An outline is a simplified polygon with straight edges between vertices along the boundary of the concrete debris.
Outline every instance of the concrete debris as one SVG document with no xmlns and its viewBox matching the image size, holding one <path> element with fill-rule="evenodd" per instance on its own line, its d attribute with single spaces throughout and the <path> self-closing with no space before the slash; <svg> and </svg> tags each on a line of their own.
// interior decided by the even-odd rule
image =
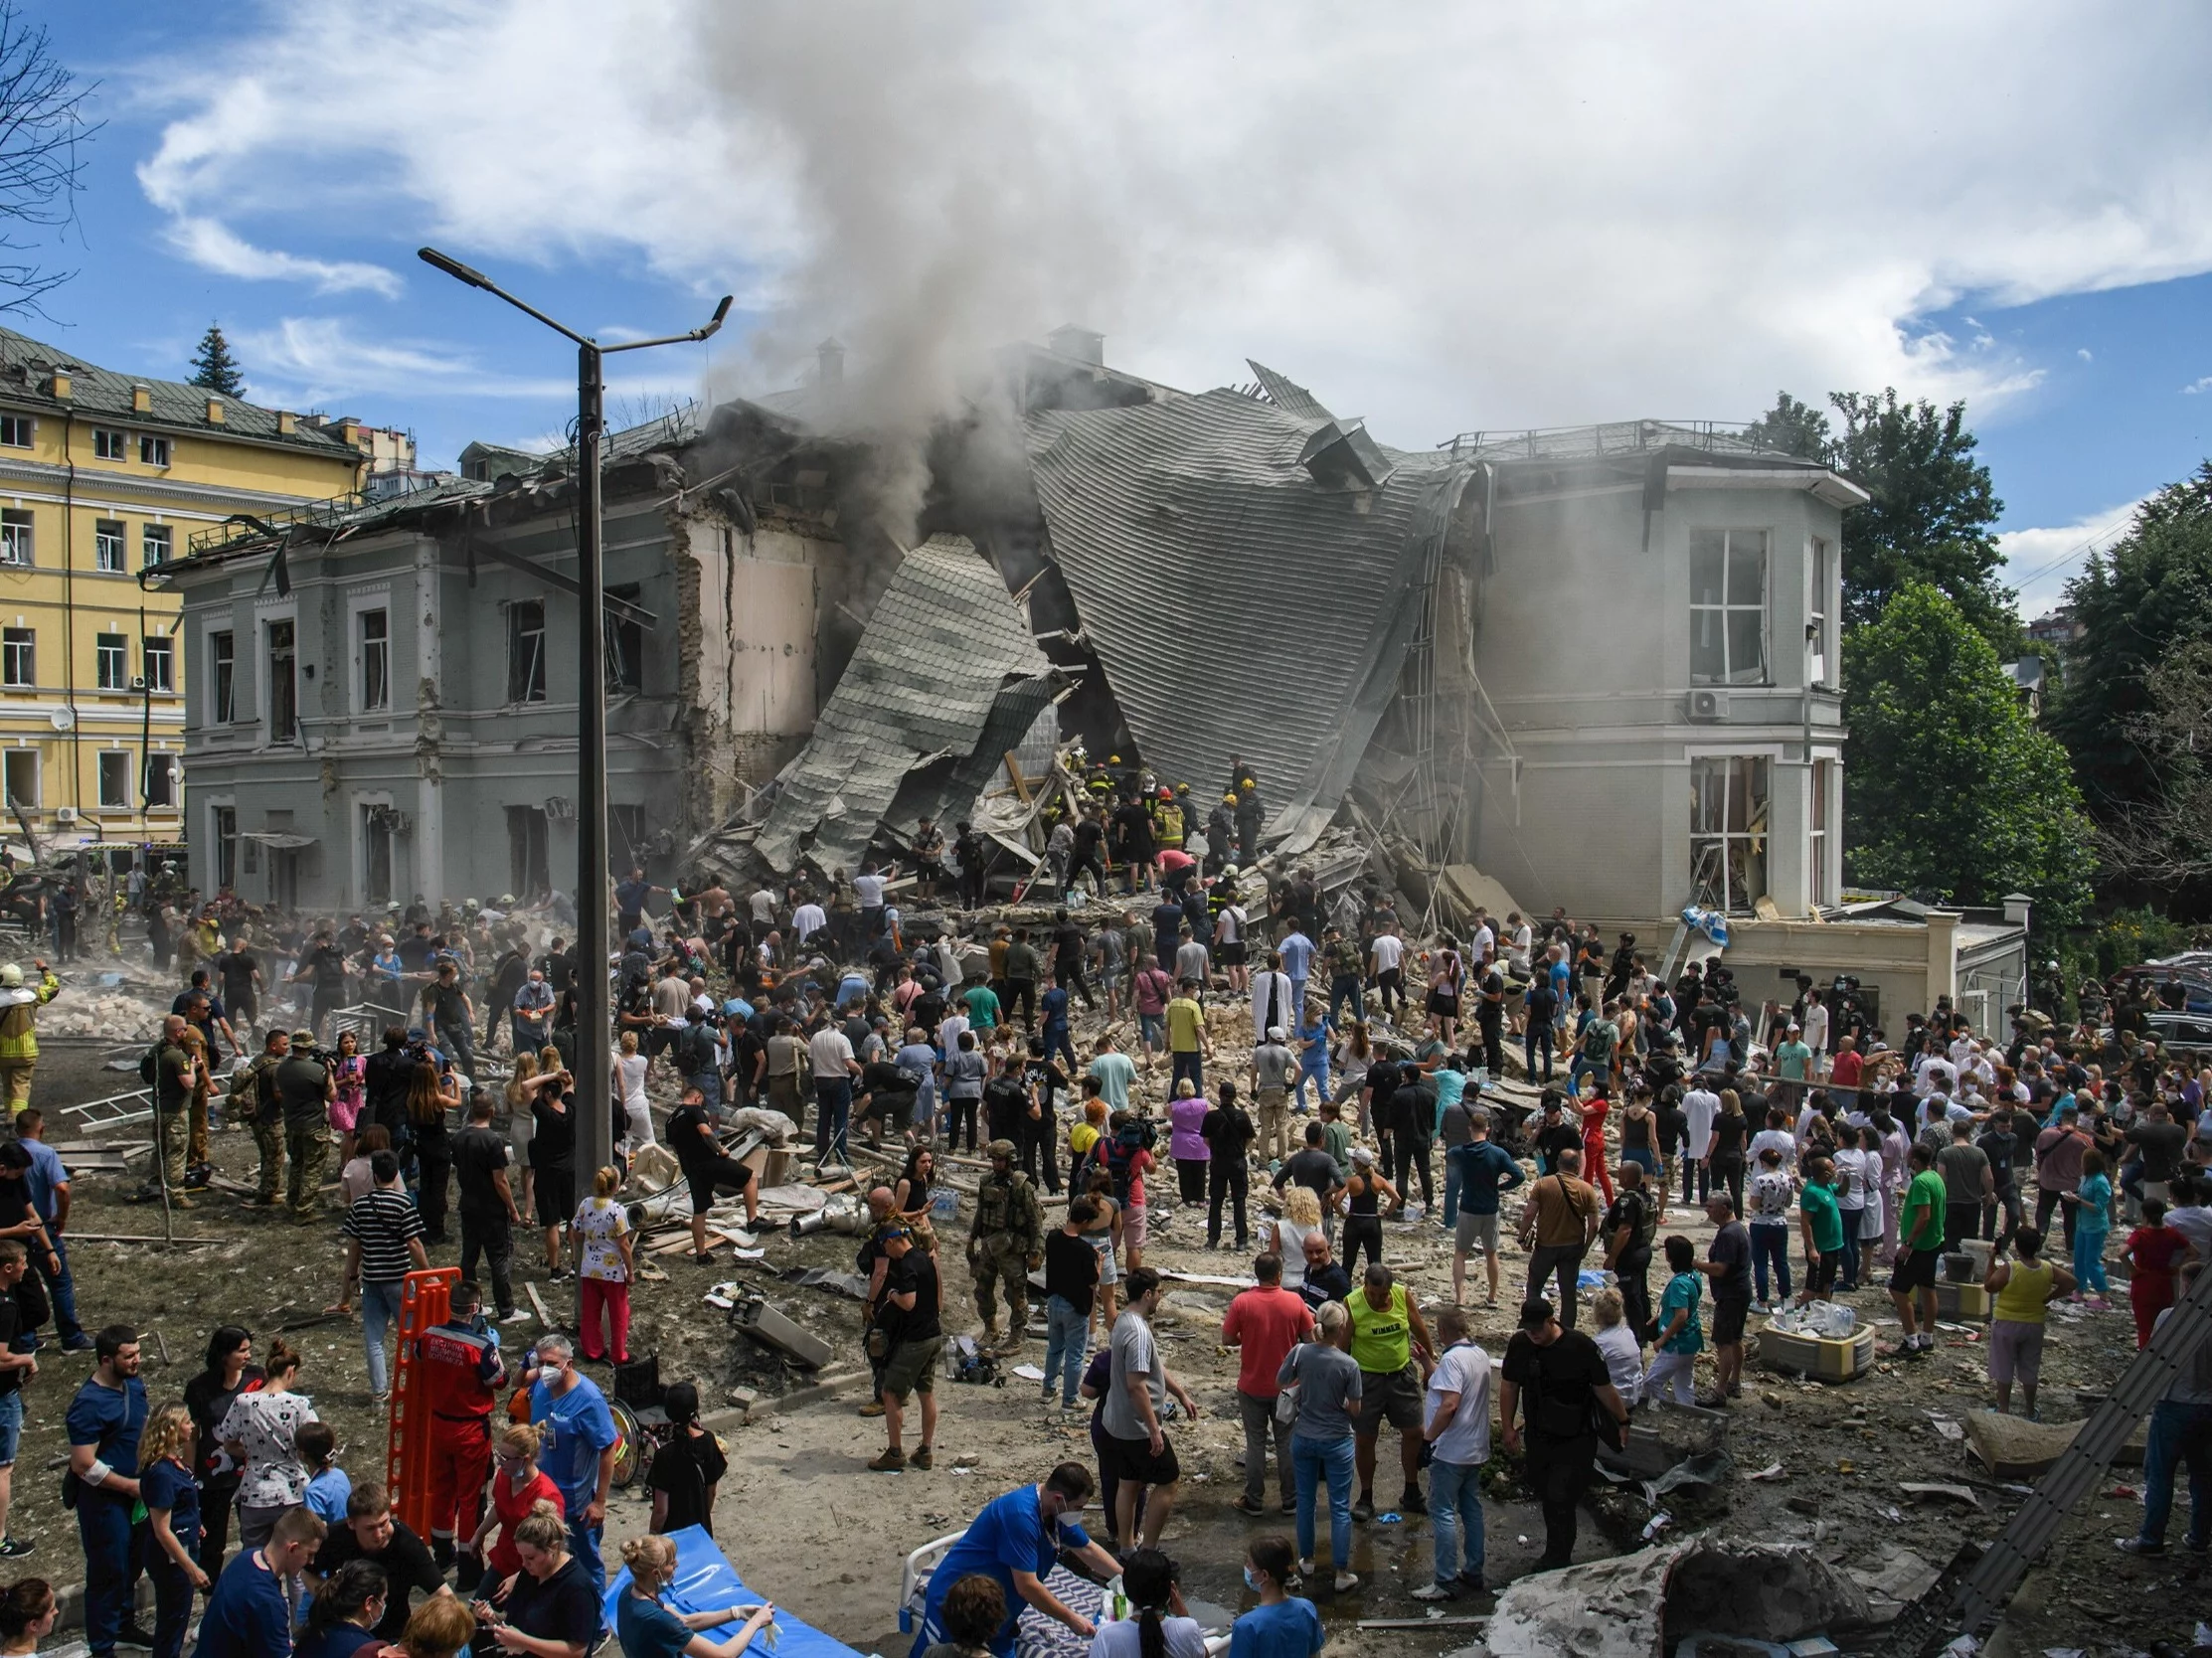
<svg viewBox="0 0 2212 1658">
<path fill-rule="evenodd" d="M 1835 1626 L 1862 1624 L 1872 1619 L 1868 1595 L 1802 1546 L 1773 1546 L 1703 1537 L 1522 1578 L 1502 1590 L 1482 1647 L 1492 1658 L 1555 1658 L 1563 1652 L 1582 1658 L 1662 1658 L 1669 1626 L 1783 1643 Z"/>
<path fill-rule="evenodd" d="M 1966 1412 L 1963 1429 L 1972 1454 L 1993 1477 L 2000 1480 L 2034 1479 L 2049 1469 L 2067 1449 L 2085 1422 L 2079 1421 L 2044 1423 L 1980 1409 Z M 2114 1466 L 2133 1466 L 2141 1464 L 2147 1439 L 2147 1425 L 2139 1422 L 2112 1461 Z"/>
</svg>

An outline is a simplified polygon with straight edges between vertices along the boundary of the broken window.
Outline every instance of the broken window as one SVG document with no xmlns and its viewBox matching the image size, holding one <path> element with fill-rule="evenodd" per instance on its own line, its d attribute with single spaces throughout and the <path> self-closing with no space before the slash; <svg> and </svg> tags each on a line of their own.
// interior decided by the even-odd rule
<svg viewBox="0 0 2212 1658">
<path fill-rule="evenodd" d="M 173 808 L 177 805 L 175 768 L 177 755 L 166 752 L 157 752 L 148 756 L 146 764 L 145 803 L 149 809 Z"/>
<path fill-rule="evenodd" d="M 126 527 L 121 521 L 97 520 L 94 527 L 95 541 L 95 567 L 98 572 L 109 574 L 123 574 L 126 566 Z"/>
<path fill-rule="evenodd" d="M 229 724 L 235 719 L 235 633 L 229 630 L 210 631 L 208 636 L 211 671 L 211 705 L 209 718 L 211 724 Z"/>
<path fill-rule="evenodd" d="M 1819 908 L 1828 908 L 1836 902 L 1828 872 L 1828 850 L 1834 798 L 1836 764 L 1833 760 L 1815 759 L 1811 767 L 1811 792 L 1808 854 L 1811 872 L 1809 896 L 1811 904 Z"/>
<path fill-rule="evenodd" d="M 542 807 L 511 805 L 505 808 L 510 848 L 511 890 L 524 904 L 534 903 L 550 890 L 548 834 L 548 815 Z"/>
<path fill-rule="evenodd" d="M 8 627 L 0 631 L 0 683 L 10 687 L 30 687 L 36 685 L 35 650 L 35 630 L 27 627 Z"/>
<path fill-rule="evenodd" d="M 149 524 L 142 527 L 142 567 L 152 568 L 164 565 L 170 561 L 173 550 L 173 526 Z"/>
<path fill-rule="evenodd" d="M 1765 531 L 1692 531 L 1690 549 L 1691 679 L 1693 684 L 1754 685 L 1767 683 L 1767 536 Z"/>
<path fill-rule="evenodd" d="M 297 729 L 297 692 L 295 674 L 294 623 L 288 620 L 267 623 L 269 693 L 268 698 L 269 741 L 289 742 L 295 737 Z"/>
<path fill-rule="evenodd" d="M 171 639 L 164 636 L 151 636 L 142 639 L 142 656 L 144 687 L 148 692 L 167 693 L 174 691 L 173 648 Z"/>
<path fill-rule="evenodd" d="M 389 662 L 389 612 L 383 608 L 361 611 L 359 619 L 361 688 L 360 712 L 387 711 L 390 705 Z"/>
<path fill-rule="evenodd" d="M 543 600 L 517 600 L 508 606 L 508 702 L 512 704 L 543 702 L 547 697 L 545 651 L 545 613 Z"/>
<path fill-rule="evenodd" d="M 1701 907 L 1732 912 L 1748 912 L 1758 899 L 1768 896 L 1766 844 L 1770 817 L 1770 760 L 1761 756 L 1694 757 L 1690 763 L 1692 790 L 1691 856 L 1693 901 Z"/>
<path fill-rule="evenodd" d="M 364 896 L 367 903 L 379 905 L 388 903 L 393 895 L 393 832 L 389 808 L 379 805 L 363 805 L 362 809 L 364 824 Z"/>
<path fill-rule="evenodd" d="M 21 509 L 0 509 L 0 563 L 28 567 L 34 563 L 34 516 L 30 511 Z"/>
<path fill-rule="evenodd" d="M 1829 587 L 1831 561 L 1830 543 L 1816 537 L 1811 544 L 1811 588 L 1807 624 L 1808 652 L 1808 683 L 1816 685 L 1829 684 L 1830 647 L 1828 633 Z"/>
<path fill-rule="evenodd" d="M 132 757 L 128 751 L 100 751 L 97 756 L 97 782 L 98 804 L 103 809 L 127 809 L 129 805 L 129 779 Z"/>
<path fill-rule="evenodd" d="M 216 886 L 219 891 L 235 888 L 238 874 L 239 841 L 236 809 L 228 806 L 214 806 L 211 811 L 215 857 Z"/>
<path fill-rule="evenodd" d="M 644 627 L 631 609 L 610 603 L 602 611 L 605 664 L 605 691 L 610 695 L 622 692 L 636 692 L 642 690 L 642 664 L 644 649 Z M 606 589 L 609 600 L 624 600 L 634 606 L 642 590 L 638 583 L 628 583 Z"/>
<path fill-rule="evenodd" d="M 0 788 L 4 788 L 8 804 L 28 811 L 37 808 L 40 803 L 40 754 L 35 748 L 18 748 L 6 751 L 4 763 L 4 776 L 0 776 Z"/>
<path fill-rule="evenodd" d="M 102 690 L 126 690 L 126 640 L 123 635 L 114 633 L 95 634 L 95 688 Z"/>
</svg>

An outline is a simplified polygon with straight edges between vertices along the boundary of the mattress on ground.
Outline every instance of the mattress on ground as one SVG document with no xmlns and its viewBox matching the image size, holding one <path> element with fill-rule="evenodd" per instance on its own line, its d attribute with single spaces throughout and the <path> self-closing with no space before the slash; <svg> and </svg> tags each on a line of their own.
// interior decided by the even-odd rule
<svg viewBox="0 0 2212 1658">
<path fill-rule="evenodd" d="M 668 1534 L 677 1551 L 675 1575 L 660 1599 L 673 1609 L 683 1612 L 756 1605 L 768 1598 L 749 1588 L 707 1530 L 696 1526 Z M 773 1624 L 778 1636 L 773 1658 L 862 1658 L 856 1649 L 800 1621 L 779 1607 Z M 604 1599 L 606 1625 L 613 1628 L 620 1597 L 629 1593 L 631 1575 L 625 1566 L 609 1580 Z M 719 1641 L 728 1639 L 741 1625 L 737 1620 L 703 1632 Z M 764 1649 L 757 1639 L 753 1650 Z"/>
<path fill-rule="evenodd" d="M 1089 1637 L 1080 1636 L 1063 1623 L 1032 1606 L 1023 1605 L 1017 1627 L 1016 1658 L 1086 1658 L 1092 1644 Z M 1067 1606 L 1096 1623 L 1103 1617 L 1105 1596 L 1102 1586 L 1060 1565 L 1044 1579 L 1045 1586 Z M 917 1579 L 912 1604 L 915 1626 L 919 1629 L 931 1574 L 925 1573 Z"/>
</svg>

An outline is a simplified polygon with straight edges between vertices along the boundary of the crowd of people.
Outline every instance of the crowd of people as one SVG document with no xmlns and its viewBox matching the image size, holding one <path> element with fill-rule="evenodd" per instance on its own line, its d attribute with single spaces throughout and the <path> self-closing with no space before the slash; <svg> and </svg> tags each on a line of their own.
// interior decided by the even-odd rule
<svg viewBox="0 0 2212 1658">
<path fill-rule="evenodd" d="M 213 1185 L 209 1132 L 251 1127 L 258 1150 L 257 1207 L 314 1223 L 328 1161 L 339 1164 L 345 1266 L 332 1311 L 360 1312 L 372 1394 L 385 1397 L 404 1278 L 452 1248 L 464 1279 L 433 1345 L 454 1407 L 426 1541 L 396 1521 L 377 1481 L 349 1481 L 298 1387 L 300 1357 L 226 1327 L 182 1402 L 149 1412 L 129 1328 L 82 1329 L 65 1251 L 70 1185 L 24 1082 L 0 1165 L 0 1347 L 1 1446 L 10 1465 L 39 1325 L 96 1360 L 68 1414 L 91 1652 L 139 1640 L 127 1609 L 137 1575 L 152 1578 L 162 1658 L 178 1652 L 195 1590 L 208 1594 L 201 1646 L 218 1658 L 321 1640 L 339 1658 L 375 1637 L 424 1655 L 462 1644 L 577 1658 L 596 1640 L 611 1417 L 577 1359 L 625 1361 L 635 1254 L 620 1202 L 626 1159 L 662 1140 L 690 1187 L 695 1257 L 713 1261 L 704 1212 L 722 1196 L 759 1197 L 721 1130 L 735 1108 L 781 1111 L 828 1172 L 878 1152 L 859 1260 L 880 1473 L 933 1468 L 945 1350 L 968 1321 L 946 1309 L 944 1158 L 981 1154 L 963 1251 L 981 1346 L 1010 1354 L 1030 1332 L 1031 1272 L 1043 1271 L 1044 1410 L 1089 1409 L 1097 1472 L 1073 1462 L 991 1504 L 934 1579 L 920 1651 L 1004 1646 L 1024 1604 L 1104 1643 L 1180 1641 L 1176 1567 L 1159 1546 L 1183 1491 L 1173 1426 L 1202 1409 L 1152 1334 L 1172 1287 L 1144 1257 L 1160 1234 L 1253 1257 L 1220 1333 L 1237 1352 L 1246 1516 L 1289 1516 L 1293 1535 L 1255 1537 L 1235 1652 L 1309 1654 L 1322 1626 L 1297 1589 L 1352 1591 L 1351 1528 L 1373 1522 L 1385 1428 L 1398 1437 L 1398 1512 L 1430 1517 L 1433 1602 L 1486 1591 L 1480 1469 L 1502 1445 L 1545 1512 L 1544 1569 L 1567 1565 L 1597 1452 L 1647 1399 L 1726 1407 L 1739 1396 L 1749 1318 L 1886 1283 L 1908 1360 L 1930 1349 L 1942 1259 L 1982 1245 L 1995 1405 L 2034 1412 L 2049 1306 L 2105 1310 L 2108 1263 L 2125 1262 L 2137 1342 L 2146 1342 L 2212 1249 L 2212 1074 L 2169 1061 L 2140 1028 L 2061 1027 L 2023 1007 L 1999 1041 L 1942 1003 L 1891 1040 L 1843 983 L 1753 1008 L 1718 959 L 1662 981 L 1627 936 L 1514 913 L 1416 938 L 1375 884 L 1329 893 L 1301 866 L 1258 882 L 1237 818 L 1256 786 L 1228 790 L 1224 853 L 1191 856 L 1187 791 L 1121 790 L 1054 828 L 1046 878 L 1057 899 L 1002 921 L 898 904 L 969 879 L 971 830 L 918 825 L 907 864 L 738 895 L 708 879 L 667 891 L 636 870 L 615 887 L 614 1060 L 599 1089 L 579 1085 L 573 914 L 500 901 L 294 921 L 181 894 L 151 929 L 183 986 L 146 1063 L 159 1158 L 139 1197 L 188 1207 Z M 2212 1381 L 2200 1362 L 2153 1413 L 2138 1554 L 2162 1550 L 2177 1471 L 2192 1468 L 2189 1548 L 2203 1547 Z M 528 1420 L 499 1423 L 519 1229 L 541 1230 L 547 1278 L 582 1278 L 583 1329 L 540 1341 L 516 1376 Z M 1046 1588 L 1040 1538 L 1121 1577 L 1142 1634 L 1096 1629 Z M 689 1420 L 655 1507 L 656 1534 L 711 1517 L 720 1454 Z M 618 1620 L 629 1651 L 702 1650 L 650 1596 L 671 1564 L 651 1537 L 624 1547 L 642 1604 Z M 1439 1227 L 1451 1242 L 1451 1299 L 1425 1309 L 1403 1280 L 1387 1222 Z M 576 1115 L 608 1111 L 617 1165 L 578 1170 Z M 1505 1303 L 1514 1331 L 1495 1365 L 1474 1338 L 1475 1309 Z M 1498 1087 L 1510 1046 L 1542 1095 L 1526 1115 Z M 1074 1518 L 1097 1493 L 1106 1545 L 1093 1545 Z M 1525 1280 L 1505 1283 L 1502 1236 L 1527 1254 Z M 1675 1213 L 1703 1217 L 1709 1240 L 1666 1231 Z M 0 1465 L 0 1559 L 29 1552 L 7 1533 Z M 390 1019 L 365 1053 L 359 1010 Z M 1078 1005 L 1105 1026 L 1077 1047 Z"/>
</svg>

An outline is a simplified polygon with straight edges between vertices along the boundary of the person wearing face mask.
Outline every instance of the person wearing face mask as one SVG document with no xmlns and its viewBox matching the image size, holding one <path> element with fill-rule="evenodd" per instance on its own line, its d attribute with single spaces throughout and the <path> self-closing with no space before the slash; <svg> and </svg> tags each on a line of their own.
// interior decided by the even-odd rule
<svg viewBox="0 0 2212 1658">
<path fill-rule="evenodd" d="M 995 1658 L 1012 1658 L 1019 1615 L 1024 1605 L 1033 1606 L 1088 1641 L 1097 1632 L 1091 1620 L 1066 1605 L 1044 1585 L 1063 1546 L 1075 1551 L 1103 1582 L 1122 1570 L 1111 1554 L 1091 1540 L 1077 1518 L 1094 1491 L 1092 1472 L 1081 1463 L 1063 1462 L 1040 1484 L 1020 1487 L 987 1503 L 931 1576 L 924 1614 L 909 1658 L 921 1658 L 931 1646 L 946 1639 L 943 1601 L 955 1584 L 973 1574 L 994 1579 L 1004 1592 L 1008 1615 L 988 1645 Z"/>
</svg>

